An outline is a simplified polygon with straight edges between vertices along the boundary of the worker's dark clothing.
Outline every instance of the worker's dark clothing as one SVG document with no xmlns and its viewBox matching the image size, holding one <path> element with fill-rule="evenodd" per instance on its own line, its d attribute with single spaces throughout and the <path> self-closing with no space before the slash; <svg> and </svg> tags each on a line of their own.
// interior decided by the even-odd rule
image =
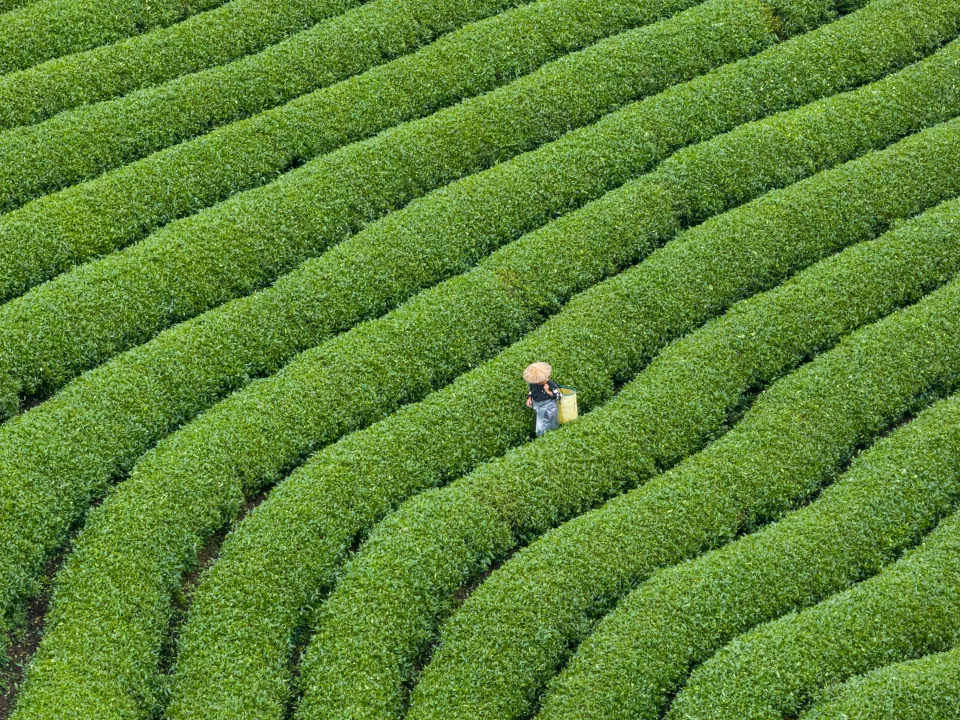
<svg viewBox="0 0 960 720">
<path fill-rule="evenodd" d="M 550 400 L 558 399 L 559 395 L 558 393 L 559 385 L 552 380 L 548 380 L 547 383 L 554 394 L 553 396 L 548 395 L 542 384 L 528 384 L 530 389 L 529 396 L 533 399 L 534 403 L 544 402 Z"/>
<path fill-rule="evenodd" d="M 559 385 L 551 380 L 547 380 L 548 385 L 554 394 L 553 396 L 548 395 L 542 384 L 528 384 L 530 389 L 529 395 L 533 401 L 533 408 L 536 414 L 536 425 L 535 430 L 537 438 L 548 431 L 556 429 L 560 426 L 558 405 L 559 395 Z"/>
</svg>

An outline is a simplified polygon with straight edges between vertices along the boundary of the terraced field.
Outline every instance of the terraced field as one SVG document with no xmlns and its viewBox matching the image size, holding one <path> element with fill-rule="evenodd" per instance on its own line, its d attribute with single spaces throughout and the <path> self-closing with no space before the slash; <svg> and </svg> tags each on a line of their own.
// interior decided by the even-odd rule
<svg viewBox="0 0 960 720">
<path fill-rule="evenodd" d="M 151 0 L 0 0 L 0 720 L 960 720 L 960 0 Z M 551 363 L 556 381 L 577 388 L 581 417 L 537 438 L 521 371 L 535 360 Z"/>
</svg>

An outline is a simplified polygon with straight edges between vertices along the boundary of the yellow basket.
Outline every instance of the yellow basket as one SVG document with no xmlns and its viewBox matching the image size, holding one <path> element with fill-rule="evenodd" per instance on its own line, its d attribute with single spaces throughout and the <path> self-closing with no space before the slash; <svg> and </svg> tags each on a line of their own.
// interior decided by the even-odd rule
<svg viewBox="0 0 960 720">
<path fill-rule="evenodd" d="M 578 417 L 577 392 L 574 387 L 560 386 L 560 397 L 558 405 L 559 411 L 559 420 L 561 424 L 565 424 L 574 420 Z"/>
</svg>

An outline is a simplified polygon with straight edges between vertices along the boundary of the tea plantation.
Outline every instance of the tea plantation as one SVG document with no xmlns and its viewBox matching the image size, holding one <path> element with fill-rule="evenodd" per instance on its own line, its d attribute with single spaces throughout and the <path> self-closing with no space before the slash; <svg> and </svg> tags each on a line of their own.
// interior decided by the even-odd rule
<svg viewBox="0 0 960 720">
<path fill-rule="evenodd" d="M 0 0 L 0 720 L 960 720 L 960 0 Z M 541 360 L 576 394 L 580 416 L 537 437 L 523 370 Z"/>
</svg>

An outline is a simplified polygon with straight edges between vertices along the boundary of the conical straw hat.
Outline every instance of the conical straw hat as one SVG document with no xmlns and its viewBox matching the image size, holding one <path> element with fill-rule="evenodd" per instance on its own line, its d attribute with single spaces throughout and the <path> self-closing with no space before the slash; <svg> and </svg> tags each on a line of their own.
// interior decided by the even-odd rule
<svg viewBox="0 0 960 720">
<path fill-rule="evenodd" d="M 545 362 L 538 362 L 530 365 L 523 371 L 523 378 L 527 383 L 534 384 L 541 384 L 545 382 L 550 378 L 552 371 L 551 366 Z"/>
</svg>

